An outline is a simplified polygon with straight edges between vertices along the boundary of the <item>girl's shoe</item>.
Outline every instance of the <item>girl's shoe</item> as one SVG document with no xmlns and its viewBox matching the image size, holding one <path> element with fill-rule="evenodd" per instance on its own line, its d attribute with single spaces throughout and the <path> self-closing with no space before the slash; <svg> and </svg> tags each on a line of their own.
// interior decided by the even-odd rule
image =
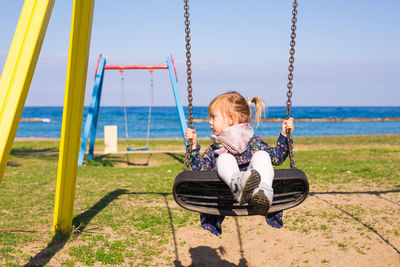
<svg viewBox="0 0 400 267">
<path fill-rule="evenodd" d="M 212 234 L 216 236 L 220 236 L 222 234 L 222 230 L 221 225 L 225 217 L 224 216 L 212 215 L 208 214 L 200 213 L 200 217 L 201 227 L 206 230 L 210 232 Z"/>
<path fill-rule="evenodd" d="M 279 229 L 283 227 L 283 211 L 277 211 L 279 212 L 269 213 L 265 218 L 267 223 L 272 227 L 277 228 Z"/>
<path fill-rule="evenodd" d="M 267 216 L 269 209 L 272 204 L 273 194 L 273 189 L 269 186 L 265 184 L 260 184 L 254 191 L 251 197 L 251 202 L 253 206 L 255 213 L 259 215 Z"/>
<path fill-rule="evenodd" d="M 239 172 L 234 174 L 233 177 L 234 176 L 231 182 L 231 190 L 236 201 L 237 200 L 239 204 L 240 205 L 249 202 L 255 189 L 259 186 L 261 179 L 260 174 L 254 169 L 250 170 L 248 170 L 244 172 Z"/>
</svg>

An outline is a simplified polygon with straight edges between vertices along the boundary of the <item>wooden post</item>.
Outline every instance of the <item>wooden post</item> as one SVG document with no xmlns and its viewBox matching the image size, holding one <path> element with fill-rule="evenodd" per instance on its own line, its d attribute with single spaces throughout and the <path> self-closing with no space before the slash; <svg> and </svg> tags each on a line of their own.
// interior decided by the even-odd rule
<svg viewBox="0 0 400 267">
<path fill-rule="evenodd" d="M 74 0 L 72 16 L 66 83 L 62 127 L 60 145 L 60 151 L 58 167 L 55 205 L 53 223 L 53 234 L 60 233 L 66 235 L 70 234 L 72 222 L 74 197 L 76 184 L 77 166 L 83 111 L 88 59 L 90 46 L 90 40 L 93 14 L 94 4 L 94 0 Z"/>
</svg>

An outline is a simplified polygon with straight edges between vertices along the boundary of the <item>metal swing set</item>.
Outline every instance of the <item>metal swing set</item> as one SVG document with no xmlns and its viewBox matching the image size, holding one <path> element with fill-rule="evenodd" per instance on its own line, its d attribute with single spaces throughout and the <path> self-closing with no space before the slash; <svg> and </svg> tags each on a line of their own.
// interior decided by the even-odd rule
<svg viewBox="0 0 400 267">
<path fill-rule="evenodd" d="M 89 52 L 94 6 L 94 0 L 74 0 L 73 2 L 64 103 L 58 165 L 56 190 L 52 232 L 69 235 L 71 231 L 79 152 Z M 15 136 L 35 69 L 54 4 L 55 0 L 25 0 L 0 80 L 0 183 L 4 174 Z M 252 215 L 252 207 L 238 207 L 231 197 L 221 198 L 227 190 L 214 172 L 198 172 L 188 171 L 188 157 L 191 146 L 189 143 L 185 163 L 185 170 L 176 177 L 173 191 L 174 197 L 178 204 L 185 208 L 196 211 L 232 215 Z M 278 193 L 283 200 L 279 207 L 272 203 L 272 209 L 280 210 L 296 206 L 304 200 L 308 193 L 308 182 L 304 173 L 294 167 L 293 148 L 290 148 L 291 170 L 277 170 L 273 186 L 275 191 L 274 202 Z M 193 128 L 190 48 L 188 0 L 185 0 L 186 29 L 189 114 L 189 127 Z M 287 116 L 290 116 L 293 74 L 295 26 L 297 1 L 293 2 L 292 36 L 290 56 L 287 110 Z M 179 114 L 181 121 L 186 121 L 183 112 Z M 186 131 L 186 124 L 181 124 L 183 133 Z M 214 192 L 199 195 L 199 192 Z M 96 76 L 96 82 L 101 82 L 100 78 Z M 170 74 L 174 68 L 169 68 Z M 211 185 L 212 191 L 207 190 Z M 176 83 L 175 78 L 170 81 Z M 178 94 L 174 98 L 181 98 Z"/>
<path fill-rule="evenodd" d="M 78 166 L 83 166 L 88 140 L 90 139 L 88 155 L 88 160 L 93 160 L 94 149 L 98 118 L 103 85 L 104 74 L 106 70 L 119 70 L 121 77 L 121 106 L 124 116 L 124 125 L 126 146 L 126 150 L 128 151 L 149 150 L 148 145 L 150 132 L 151 112 L 154 86 L 153 79 L 153 72 L 156 70 L 168 70 L 172 88 L 179 117 L 181 128 L 181 132 L 183 137 L 187 127 L 184 114 L 180 93 L 177 82 L 177 77 L 175 65 L 172 55 L 167 58 L 165 65 L 106 65 L 106 58 L 100 55 L 98 61 L 95 73 L 95 80 L 90 103 L 88 110 L 79 153 Z M 134 148 L 129 145 L 128 116 L 126 103 L 125 77 L 124 72 L 127 70 L 148 70 L 150 74 L 150 102 L 148 112 L 146 147 Z"/>
<path fill-rule="evenodd" d="M 124 70 L 120 69 L 121 79 L 121 107 L 123 108 L 124 114 L 125 135 L 126 147 L 127 151 L 140 151 L 149 150 L 150 127 L 151 125 L 151 112 L 153 101 L 154 91 L 153 68 L 151 68 L 150 70 L 149 68 L 150 80 L 150 101 L 148 111 L 147 131 L 146 140 L 146 144 L 144 147 L 136 148 L 131 147 L 129 143 L 129 139 L 128 118 L 126 102 L 126 94 L 125 85 L 124 87 L 125 81 Z"/>
<path fill-rule="evenodd" d="M 192 146 L 192 140 L 190 139 L 187 146 L 183 171 L 176 177 L 173 188 L 174 200 L 182 207 L 189 210 L 215 215 L 234 216 L 240 216 L 259 215 L 250 202 L 240 206 L 234 199 L 230 189 L 218 176 L 217 171 L 190 171 L 189 165 Z M 271 213 L 295 207 L 303 202 L 307 197 L 309 190 L 309 185 L 308 180 L 304 172 L 296 168 L 293 150 L 293 144 L 290 130 L 287 135 L 289 147 L 289 156 L 291 169 L 276 169 L 272 185 L 274 192 L 273 201 L 271 207 L 267 212 Z M 189 0 L 184 0 L 185 4 L 185 19 L 187 70 L 187 82 L 189 118 L 189 128 L 193 129 L 192 96 L 191 62 L 190 41 Z M 291 114 L 291 102 L 293 84 L 294 56 L 296 21 L 297 10 L 298 2 L 294 0 L 293 4 L 291 34 L 288 83 L 287 102 L 286 100 L 287 109 L 286 114 L 288 120 Z"/>
</svg>

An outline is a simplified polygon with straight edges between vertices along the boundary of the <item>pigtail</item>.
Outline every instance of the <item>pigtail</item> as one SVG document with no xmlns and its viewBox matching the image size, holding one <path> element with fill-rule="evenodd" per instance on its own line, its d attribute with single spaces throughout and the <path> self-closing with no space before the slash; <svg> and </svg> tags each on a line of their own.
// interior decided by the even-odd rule
<svg viewBox="0 0 400 267">
<path fill-rule="evenodd" d="M 262 115 L 266 113 L 265 112 L 266 104 L 265 103 L 260 97 L 256 96 L 251 99 L 250 104 L 253 103 L 255 104 L 255 121 L 256 127 L 258 126 L 261 120 Z"/>
</svg>

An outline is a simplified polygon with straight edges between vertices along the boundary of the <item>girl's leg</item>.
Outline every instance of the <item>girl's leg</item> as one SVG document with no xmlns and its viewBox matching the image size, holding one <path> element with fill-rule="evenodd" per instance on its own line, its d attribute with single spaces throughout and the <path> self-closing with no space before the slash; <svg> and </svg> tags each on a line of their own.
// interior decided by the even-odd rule
<svg viewBox="0 0 400 267">
<path fill-rule="evenodd" d="M 269 154 L 265 151 L 258 151 L 254 153 L 250 162 L 249 169 L 254 169 L 258 171 L 261 177 L 261 182 L 259 182 L 267 185 L 267 186 L 272 187 L 273 180 L 274 176 L 274 171 Z"/>
<path fill-rule="evenodd" d="M 249 169 L 254 169 L 259 173 L 261 177 L 261 181 L 258 187 L 254 191 L 251 198 L 251 201 L 255 210 L 257 214 L 263 215 L 267 215 L 273 199 L 273 192 L 272 185 L 274 176 L 274 172 L 269 154 L 265 151 L 258 151 L 254 153 L 249 166 Z"/>
<path fill-rule="evenodd" d="M 239 205 L 249 201 L 253 193 L 255 188 L 259 185 L 260 181 L 260 176 L 258 172 L 249 170 L 245 172 L 240 172 L 237 162 L 234 156 L 228 153 L 225 153 L 218 156 L 216 164 L 219 177 L 229 186 L 233 194 L 234 198 L 238 201 Z"/>
<path fill-rule="evenodd" d="M 233 175 L 239 173 L 239 168 L 237 164 L 237 162 L 233 155 L 232 155 L 228 153 L 222 153 L 217 159 L 216 164 L 219 177 L 229 186 L 231 185 L 231 180 L 232 182 Z"/>
</svg>

